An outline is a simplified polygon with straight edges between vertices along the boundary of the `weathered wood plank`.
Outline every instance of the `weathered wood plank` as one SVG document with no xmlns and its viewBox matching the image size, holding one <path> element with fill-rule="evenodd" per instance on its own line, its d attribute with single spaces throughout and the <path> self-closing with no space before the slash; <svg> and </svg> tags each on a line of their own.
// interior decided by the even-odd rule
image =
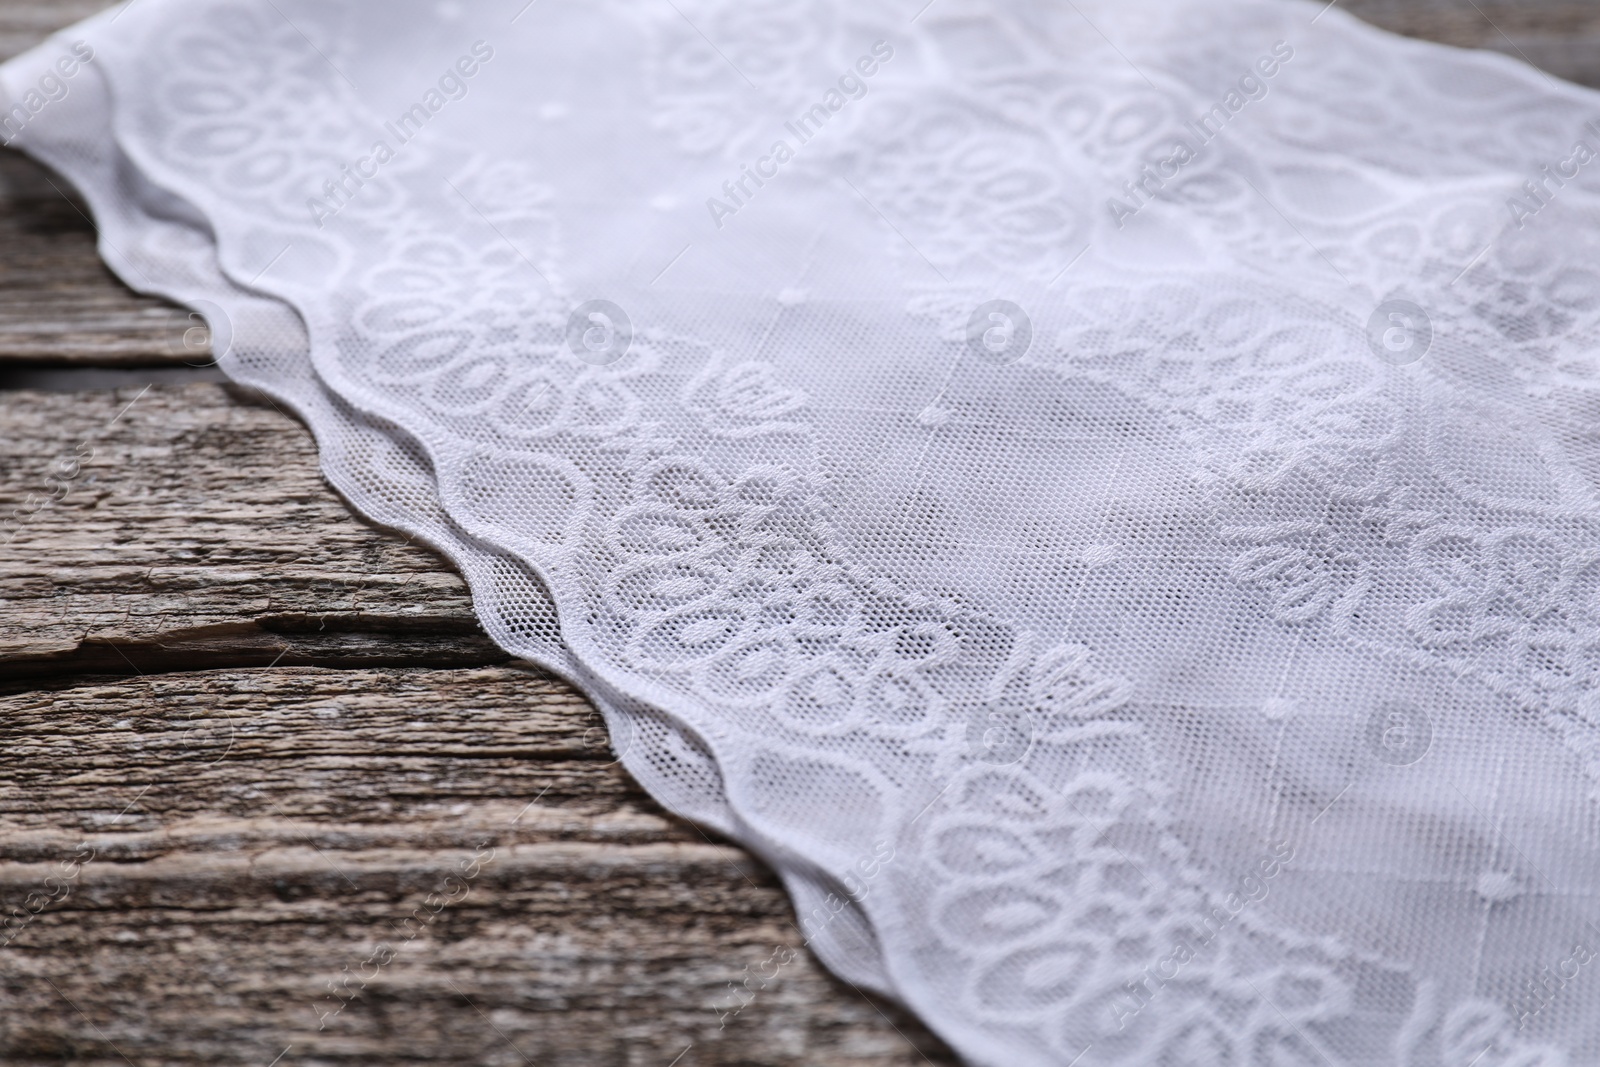
<svg viewBox="0 0 1600 1067">
<path fill-rule="evenodd" d="M 187 317 L 166 302 L 136 294 L 117 282 L 97 256 L 95 231 L 68 183 L 13 151 L 0 151 L 0 260 L 0 360 L 37 361 L 86 366 L 121 366 L 204 363 L 210 352 L 183 347 Z"/>
<path fill-rule="evenodd" d="M 561 682 L 509 666 L 436 671 L 415 664 L 504 661 L 475 628 L 463 584 L 434 554 L 358 523 L 317 477 L 310 435 L 283 414 L 216 385 L 115 392 L 0 394 L 0 515 L 42 495 L 49 503 L 18 518 L 0 556 L 0 673 L 12 676 L 0 712 L 0 910 L 0 1062 L 112 1062 L 237 1063 L 265 1062 L 292 1044 L 286 1063 L 420 1062 L 493 1063 L 512 1054 L 478 1009 L 537 1063 L 664 1063 L 693 1043 L 682 1063 L 874 1063 L 952 1061 L 912 1022 L 840 985 L 804 956 L 723 1029 L 718 1014 L 736 1004 L 727 984 L 799 940 L 779 886 L 756 862 L 662 812 L 612 763 L 596 712 Z M 317 1019 L 343 1004 L 326 986 L 400 936 L 391 932 L 483 840 L 498 851 L 469 892 L 405 945 L 321 1031 Z M 342 665 L 408 663 L 407 669 L 290 669 L 291 659 Z M 73 872 L 70 895 L 53 901 L 63 863 L 94 855 Z M 97 679 L 63 671 L 138 671 L 146 676 Z M 220 669 L 277 658 L 274 669 Z"/>
<path fill-rule="evenodd" d="M 96 235 L 85 204 L 68 182 L 15 151 L 0 150 L 0 329 L 0 363 L 24 361 L 70 366 L 150 366 L 204 362 L 210 353 L 183 345 L 189 317 L 164 301 L 136 294 L 118 282 L 101 262 L 95 249 Z M 3 0 L 0 4 L 0 61 L 46 40 L 50 34 L 110 6 L 101 0 Z"/>
<path fill-rule="evenodd" d="M 356 523 L 318 479 L 308 436 L 276 412 L 204 386 L 154 389 L 117 418 L 134 394 L 0 394 L 0 517 L 52 497 L 0 553 L 0 917 L 0 1062 L 22 1064 L 270 1064 L 393 1063 L 669 1064 L 876 1064 L 952 1062 L 919 1028 L 840 985 L 802 953 L 722 1031 L 716 1010 L 733 1004 L 727 986 L 798 940 L 777 883 L 746 855 L 664 814 L 608 761 L 592 709 L 562 684 L 506 664 L 473 625 L 463 585 L 432 554 Z M 91 227 L 32 164 L 0 152 L 0 360 L 34 359 L 58 365 L 140 365 L 181 361 L 182 316 L 118 287 L 94 256 Z M 1600 10 L 1586 3 L 1515 0 L 1342 0 L 1353 13 L 1403 33 L 1520 53 L 1562 75 L 1600 85 Z M 0 55 L 11 54 L 101 5 L 0 1 Z M 496 852 L 433 919 L 425 902 L 484 840 Z M 67 895 L 32 909 L 76 855 Z M 385 942 L 394 958 L 362 967 Z M 81 443 L 94 448 L 68 478 Z"/>
<path fill-rule="evenodd" d="M 213 384 L 80 394 L 0 393 L 0 515 L 41 493 L 50 503 L 20 518 L 0 556 L 0 672 L 13 675 L 0 718 L 0 916 L 11 916 L 0 950 L 0 1061 L 118 1062 L 113 1044 L 139 1063 L 250 1063 L 295 1046 L 288 1063 L 418 1062 L 491 1063 L 509 1053 L 477 1008 L 538 1063 L 664 1063 L 693 1043 L 682 1063 L 864 1063 L 950 1061 L 916 1024 L 831 980 L 805 956 L 724 1029 L 717 1013 L 736 1004 L 727 984 L 799 940 L 779 886 L 755 861 L 662 812 L 612 762 L 598 714 L 562 682 L 519 669 L 290 669 L 290 658 L 338 664 L 505 660 L 474 627 L 463 583 L 431 553 L 359 524 L 317 477 L 310 436 L 283 414 Z M 365 959 L 484 840 L 497 850 L 494 863 L 320 1031 L 317 1016 L 343 1004 L 326 986 Z M 90 849 L 63 899 L 45 881 Z M 290 649 L 275 669 L 172 671 L 173 667 L 262 663 Z M 146 676 L 99 680 L 62 671 L 137 669 Z"/>
<path fill-rule="evenodd" d="M 1348 12 L 1393 32 L 1465 47 L 1487 48 L 1520 58 L 1553 74 L 1592 87 L 1600 87 L 1600 6 L 1586 0 L 1342 0 L 1340 6 Z"/>
<path fill-rule="evenodd" d="M 320 479 L 310 434 L 273 407 L 219 385 L 197 384 L 83 393 L 0 392 L 0 591 L 0 679 L 67 670 L 116 673 L 259 663 L 354 665 L 384 663 L 455 665 L 498 662 L 508 658 L 482 635 L 473 618 L 465 583 L 432 551 L 359 523 Z"/>
<path fill-rule="evenodd" d="M 0 6 L 0 58 L 13 56 L 41 42 L 58 30 L 90 16 L 110 6 L 102 0 L 8 0 Z"/>
<path fill-rule="evenodd" d="M 664 813 L 612 762 L 593 712 L 566 687 L 535 672 L 499 667 L 470 670 L 260 669 L 185 673 L 66 686 L 0 698 L 0 746 L 7 754 L 0 799 L 0 1061 L 165 1064 L 266 1064 L 287 1048 L 282 1064 L 428 1063 L 647 1064 L 740 1064 L 953 1064 L 915 1023 L 828 977 L 801 948 L 782 889 L 757 862 Z M 783 948 L 795 955 L 736 1015 L 731 988 Z"/>
</svg>

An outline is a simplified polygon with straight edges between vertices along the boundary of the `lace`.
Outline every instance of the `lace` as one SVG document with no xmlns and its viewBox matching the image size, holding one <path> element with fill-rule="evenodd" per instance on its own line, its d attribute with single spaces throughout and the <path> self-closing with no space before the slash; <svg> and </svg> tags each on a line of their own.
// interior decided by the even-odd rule
<svg viewBox="0 0 1600 1067">
<path fill-rule="evenodd" d="M 109 137 L 107 106 L 97 72 L 85 76 L 71 108 L 29 139 L 26 147 L 86 189 L 100 230 L 102 252 L 121 276 L 134 280 L 139 289 L 202 309 L 221 363 L 233 378 L 284 404 L 318 432 L 323 471 L 333 485 L 366 515 L 444 553 L 468 578 L 482 625 L 503 648 L 574 681 L 581 671 L 562 647 L 552 605 L 540 579 L 515 559 L 471 540 L 443 514 L 426 458 L 404 431 L 375 424 L 326 392 L 309 367 L 304 324 L 286 305 L 235 286 L 219 272 L 209 234 L 190 206 L 131 170 Z M 625 713 L 613 709 L 624 699 L 589 681 L 582 683 L 606 715 L 610 744 L 633 775 L 673 812 L 733 836 L 734 819 L 722 799 L 720 778 L 702 743 L 647 707 L 633 703 Z M 855 984 L 884 991 L 867 933 L 836 917 L 843 890 L 815 872 L 792 867 L 778 872 L 801 907 L 807 943 Z M 747 831 L 737 836 L 760 853 L 762 847 Z M 652 741 L 635 749 L 635 734 L 642 729 Z M 812 913 L 829 915 L 829 923 L 816 925 Z M 834 947 L 842 937 L 849 949 Z"/>
<path fill-rule="evenodd" d="M 130 284 L 206 309 L 231 374 L 292 406 L 315 429 L 328 477 L 366 515 L 437 545 L 465 572 L 491 637 L 570 678 L 597 700 L 627 767 L 667 805 L 749 844 L 786 877 L 811 944 L 847 978 L 905 1000 L 973 1063 L 1569 1063 L 1600 1056 L 1600 995 L 1581 978 L 1595 865 L 1596 451 L 1592 423 L 1597 169 L 1594 97 L 1504 60 L 1392 39 L 1318 5 L 1250 3 L 1020 5 L 609 5 L 463 13 L 446 6 L 142 0 L 6 65 L 2 80 L 30 113 L 16 140 L 65 171 L 92 200 L 107 259 Z M 93 49 L 61 97 L 34 111 L 25 96 L 81 38 Z"/>
</svg>

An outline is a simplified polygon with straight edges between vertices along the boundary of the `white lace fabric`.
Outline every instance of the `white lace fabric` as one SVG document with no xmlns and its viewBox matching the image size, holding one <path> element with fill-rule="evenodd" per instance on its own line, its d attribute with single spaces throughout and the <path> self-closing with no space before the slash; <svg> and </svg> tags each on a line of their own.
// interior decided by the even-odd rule
<svg viewBox="0 0 1600 1067">
<path fill-rule="evenodd" d="M 231 374 L 292 406 L 315 430 L 328 478 L 366 515 L 439 546 L 463 571 L 494 640 L 571 678 L 598 702 L 628 768 L 666 804 L 751 846 L 786 878 L 811 946 L 847 979 L 903 1000 L 974 1064 L 1579 1064 L 1600 1062 L 1596 721 L 1600 719 L 1600 439 L 1596 435 L 1600 99 L 1507 60 L 1390 38 L 1321 5 L 1278 2 L 889 3 L 500 5 L 135 0 L 0 68 L 0 81 L 27 114 L 6 133 L 68 175 L 93 203 L 106 259 L 131 284 L 203 309 Z"/>
</svg>

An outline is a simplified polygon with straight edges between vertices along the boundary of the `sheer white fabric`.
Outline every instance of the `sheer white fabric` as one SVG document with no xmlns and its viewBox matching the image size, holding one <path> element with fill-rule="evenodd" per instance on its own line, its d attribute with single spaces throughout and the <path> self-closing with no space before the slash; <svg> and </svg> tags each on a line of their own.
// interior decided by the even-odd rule
<svg viewBox="0 0 1600 1067">
<path fill-rule="evenodd" d="M 441 547 L 462 569 L 495 640 L 572 678 L 602 706 L 624 762 L 666 804 L 749 845 L 785 876 L 812 947 L 847 979 L 902 999 L 974 1064 L 1547 1064 L 1600 1062 L 1597 793 L 1600 782 L 1600 381 L 1592 358 L 1600 316 L 1600 99 L 1504 59 L 1399 40 L 1318 5 L 1285 2 L 869 3 L 491 4 L 136 0 L 0 68 L 15 142 L 64 171 L 92 201 L 106 258 L 129 283 L 202 309 L 232 375 L 291 406 L 314 427 L 328 477 L 364 514 Z"/>
</svg>

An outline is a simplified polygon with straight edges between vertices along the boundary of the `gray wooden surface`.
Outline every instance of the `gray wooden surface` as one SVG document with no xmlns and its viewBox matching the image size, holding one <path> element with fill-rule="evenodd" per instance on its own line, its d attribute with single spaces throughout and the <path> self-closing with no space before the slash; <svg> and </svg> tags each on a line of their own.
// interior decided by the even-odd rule
<svg viewBox="0 0 1600 1067">
<path fill-rule="evenodd" d="M 57 499 L 21 521 L 0 557 L 0 761 L 0 909 L 12 917 L 0 940 L 0 1063 L 265 1063 L 292 1045 L 282 1063 L 517 1063 L 573 1063 L 664 1064 L 693 1044 L 683 1063 L 884 1063 L 949 1062 L 911 1022 L 826 976 L 803 956 L 724 1030 L 715 1012 L 743 971 L 799 940 L 776 881 L 744 853 L 662 813 L 612 762 L 597 715 L 572 689 L 499 653 L 474 626 L 462 582 L 428 552 L 359 524 L 318 480 L 309 436 L 297 425 L 214 384 L 98 392 L 0 394 L 0 514 L 43 491 Z M 319 1031 L 347 972 L 371 980 Z M 472 880 L 446 881 L 484 842 L 496 852 Z M 433 918 L 429 898 L 466 893 Z M 87 453 L 94 453 L 65 478 L 59 459 Z M 404 923 L 419 907 L 432 920 L 418 930 Z M 389 944 L 393 961 L 361 967 Z"/>
<path fill-rule="evenodd" d="M 723 1029 L 716 1011 L 777 946 L 799 946 L 788 904 L 772 875 L 741 851 L 663 813 L 612 761 L 597 714 L 568 686 L 508 659 L 477 630 L 462 582 L 429 552 L 356 522 L 317 477 L 309 435 L 272 408 L 204 383 L 117 391 L 0 393 L 0 515 L 25 507 L 0 560 L 0 921 L 0 1021 L 0 1064 L 269 1064 L 371 1063 L 661 1064 L 688 1050 L 680 1064 L 910 1064 L 952 1061 L 903 1013 L 863 997 L 802 956 Z M 494 851 L 468 879 L 459 872 L 483 847 Z M 27 515 L 27 494 L 53 501 Z"/>
<path fill-rule="evenodd" d="M 432 553 L 356 521 L 319 479 L 308 434 L 273 408 L 220 384 L 155 379 L 184 361 L 182 314 L 119 286 L 95 258 L 93 229 L 58 178 L 0 151 L 0 516 L 14 516 L 0 532 L 0 1064 L 420 1064 L 482 1065 L 953 1064 L 950 1054 L 904 1013 L 834 980 L 802 952 L 734 1018 L 730 986 L 800 940 L 777 880 L 744 852 L 662 812 L 611 760 L 595 711 L 565 684 L 506 658 L 475 626 L 463 583 Z M 1397 31 L 1518 54 L 1566 77 L 1600 86 L 1600 2 L 1341 0 L 1346 9 Z M 100 4 L 0 0 L 0 57 L 16 53 Z M 31 381 L 73 392 L 17 390 Z"/>
</svg>

